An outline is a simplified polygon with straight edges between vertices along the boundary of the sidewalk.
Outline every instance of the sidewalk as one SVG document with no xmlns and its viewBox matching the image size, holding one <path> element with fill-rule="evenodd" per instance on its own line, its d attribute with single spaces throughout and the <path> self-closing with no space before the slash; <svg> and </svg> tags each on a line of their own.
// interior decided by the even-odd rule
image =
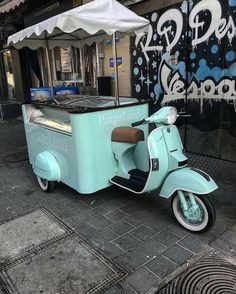
<svg viewBox="0 0 236 294">
<path fill-rule="evenodd" d="M 22 122 L 18 120 L 13 122 L 0 122 L 0 129 L 0 179 L 0 221 L 43 206 L 69 226 L 83 236 L 112 260 L 120 264 L 129 274 L 125 279 L 104 292 L 108 294 L 127 293 L 153 293 L 158 289 L 158 285 L 181 270 L 189 266 L 200 256 L 211 249 L 215 250 L 223 256 L 230 256 L 233 260 L 236 256 L 236 164 L 226 163 L 213 159 L 196 156 L 190 156 L 190 161 L 193 166 L 199 167 L 213 176 L 219 185 L 219 189 L 210 196 L 214 202 L 217 212 L 216 224 L 210 231 L 200 235 L 191 234 L 181 228 L 172 216 L 169 200 L 157 198 L 157 192 L 138 196 L 115 187 L 109 188 L 88 196 L 82 195 L 62 184 L 58 184 L 55 191 L 51 194 L 47 194 L 41 191 L 32 172 L 31 167 L 23 154 L 25 147 L 24 131 Z M 18 156 L 7 157 L 3 154 L 18 152 Z"/>
</svg>

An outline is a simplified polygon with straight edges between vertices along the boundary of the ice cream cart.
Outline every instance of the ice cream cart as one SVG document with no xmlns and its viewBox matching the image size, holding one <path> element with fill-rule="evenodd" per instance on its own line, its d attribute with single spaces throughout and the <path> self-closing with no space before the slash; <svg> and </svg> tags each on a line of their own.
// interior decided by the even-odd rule
<svg viewBox="0 0 236 294">
<path fill-rule="evenodd" d="M 34 172 L 38 177 L 39 183 L 41 187 L 51 189 L 50 185 L 56 181 L 60 181 L 68 185 L 81 193 L 87 194 L 92 193 L 109 186 L 111 175 L 115 175 L 117 164 L 112 152 L 111 143 L 111 134 L 113 129 L 117 126 L 122 126 L 129 125 L 134 121 L 139 120 L 148 115 L 148 103 L 137 103 L 137 99 L 120 97 L 120 106 L 116 107 L 116 102 L 114 97 L 88 97 L 78 99 L 78 96 L 71 96 L 60 103 L 60 107 L 53 105 L 51 101 L 40 103 L 23 105 L 23 111 L 29 156 Z M 137 149 L 137 159 L 140 163 L 140 168 L 145 168 L 144 158 L 144 154 L 139 154 Z M 147 135 L 147 125 L 143 129 Z"/>
</svg>

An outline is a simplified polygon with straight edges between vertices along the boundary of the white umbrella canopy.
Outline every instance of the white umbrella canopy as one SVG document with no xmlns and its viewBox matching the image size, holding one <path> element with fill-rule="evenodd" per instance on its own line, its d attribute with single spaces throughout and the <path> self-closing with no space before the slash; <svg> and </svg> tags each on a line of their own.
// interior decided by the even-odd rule
<svg viewBox="0 0 236 294">
<path fill-rule="evenodd" d="M 32 49 L 43 47 L 53 48 L 57 46 L 66 48 L 70 46 L 79 47 L 83 47 L 85 44 L 90 45 L 94 42 L 104 39 L 105 34 L 110 35 L 117 32 L 124 33 L 135 34 L 137 35 L 148 31 L 149 21 L 144 18 L 139 16 L 115 0 L 96 0 L 75 8 L 50 18 L 42 22 L 27 28 L 21 31 L 16 33 L 8 38 L 8 45 L 13 46 L 18 49 L 25 47 L 28 47 Z"/>
</svg>

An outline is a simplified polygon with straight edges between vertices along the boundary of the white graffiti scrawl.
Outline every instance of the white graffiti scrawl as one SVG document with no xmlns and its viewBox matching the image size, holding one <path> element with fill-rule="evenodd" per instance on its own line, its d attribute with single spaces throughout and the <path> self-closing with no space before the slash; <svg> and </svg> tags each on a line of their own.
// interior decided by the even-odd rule
<svg viewBox="0 0 236 294">
<path fill-rule="evenodd" d="M 150 21 L 150 26 L 147 35 L 142 37 L 138 36 L 135 41 L 135 48 L 133 52 L 134 64 L 133 72 L 134 74 L 134 90 L 139 98 L 143 96 L 150 98 L 156 103 L 167 103 L 174 100 L 185 99 L 215 100 L 224 99 L 229 103 L 233 103 L 236 110 L 236 15 L 236 0 L 194 0 L 192 1 L 183 1 L 181 5 L 164 11 L 158 11 L 151 13 L 146 16 Z M 140 66 L 140 59 L 142 62 Z"/>
</svg>

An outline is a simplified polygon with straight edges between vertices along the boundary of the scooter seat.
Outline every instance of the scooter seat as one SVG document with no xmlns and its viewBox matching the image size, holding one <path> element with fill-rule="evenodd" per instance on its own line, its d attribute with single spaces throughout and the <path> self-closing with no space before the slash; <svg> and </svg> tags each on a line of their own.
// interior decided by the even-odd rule
<svg viewBox="0 0 236 294">
<path fill-rule="evenodd" d="M 128 143 L 137 143 L 140 141 L 144 141 L 144 135 L 143 131 L 137 128 L 127 127 L 116 127 L 112 132 L 112 141 Z"/>
</svg>

